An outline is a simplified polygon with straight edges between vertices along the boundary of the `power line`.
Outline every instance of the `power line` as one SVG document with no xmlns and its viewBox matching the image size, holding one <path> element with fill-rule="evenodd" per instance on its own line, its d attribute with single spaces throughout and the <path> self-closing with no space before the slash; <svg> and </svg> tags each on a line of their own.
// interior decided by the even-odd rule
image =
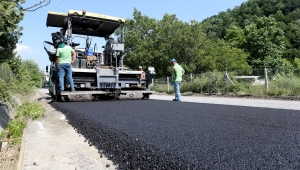
<svg viewBox="0 0 300 170">
<path fill-rule="evenodd" d="M 24 9 L 21 7 L 19 8 L 23 11 L 26 11 L 31 12 L 36 11 L 38 9 L 48 5 L 49 3 L 50 5 L 51 0 L 48 0 L 48 1 L 45 5 L 41 5 L 47 0 L 42 0 L 44 1 L 41 1 L 38 3 L 30 7 Z M 36 9 L 31 9 L 34 8 Z M 38 6 L 40 7 L 37 7 Z"/>
<path fill-rule="evenodd" d="M 63 0 L 52 10 L 55 10 L 59 5 L 60 7 L 60 4 L 65 0 Z"/>
<path fill-rule="evenodd" d="M 26 14 L 24 15 L 27 15 L 27 18 L 29 18 L 29 17 L 32 13 L 27 14 L 29 15 Z M 28 20 L 25 20 L 23 24 L 25 25 L 25 22 L 26 24 L 29 19 L 26 19 Z M 37 4 L 39 0 L 37 0 L 36 2 Z M 26 16 L 25 16 L 25 17 L 26 17 Z"/>
<path fill-rule="evenodd" d="M 37 30 L 42 24 L 44 21 L 43 21 L 34 29 L 33 30 L 31 33 L 27 34 L 28 37 L 30 35 Z M 60 0 L 62 1 L 52 10 L 54 10 L 59 7 L 64 0 Z M 49 0 L 49 1 L 50 1 L 51 0 Z"/>
</svg>

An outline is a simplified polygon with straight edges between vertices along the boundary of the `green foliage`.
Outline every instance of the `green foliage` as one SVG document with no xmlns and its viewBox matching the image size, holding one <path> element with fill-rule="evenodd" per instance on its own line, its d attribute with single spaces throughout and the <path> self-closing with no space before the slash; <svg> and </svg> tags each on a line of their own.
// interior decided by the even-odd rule
<svg viewBox="0 0 300 170">
<path fill-rule="evenodd" d="M 18 107 L 16 117 L 8 123 L 8 127 L 1 133 L 1 138 L 21 138 L 23 134 L 23 132 L 27 125 L 27 121 L 30 117 L 31 118 L 34 120 L 43 117 L 46 110 L 44 109 L 42 105 L 36 102 L 32 103 L 27 102 Z"/>
<path fill-rule="evenodd" d="M 190 92 L 204 94 L 212 94 L 227 95 L 225 94 L 234 95 L 241 95 L 266 96 L 300 96 L 300 78 L 294 74 L 284 74 L 280 71 L 276 75 L 270 76 L 268 90 L 265 85 L 260 85 L 254 84 L 254 81 L 249 79 L 235 79 L 234 76 L 238 73 L 230 72 L 229 75 L 234 84 L 231 83 L 228 79 L 224 78 L 224 72 L 211 72 L 203 73 L 199 76 L 195 77 L 191 80 L 186 74 L 184 77 L 181 86 L 181 93 Z M 168 92 L 167 82 L 163 81 L 159 81 L 155 79 L 154 82 L 154 86 L 150 89 L 159 92 L 165 92 L 170 94 L 174 92 L 172 84 L 170 83 Z M 252 72 L 257 72 L 256 70 Z"/>
<path fill-rule="evenodd" d="M 210 71 L 212 70 L 223 71 L 244 70 L 251 69 L 247 62 L 248 55 L 241 50 L 237 48 L 231 47 L 221 40 L 217 40 L 215 44 L 211 44 L 209 48 L 206 48 L 206 51 L 203 51 L 201 55 L 203 56 L 204 60 L 200 60 L 199 63 L 198 68 L 199 68 L 203 67 L 202 71 Z M 201 70 L 197 70 L 198 72 Z"/>
<path fill-rule="evenodd" d="M 279 96 L 296 96 L 300 95 L 300 81 L 299 77 L 292 75 L 278 75 L 275 80 L 272 81 L 269 86 L 269 90 L 267 94 L 269 95 L 271 94 Z"/>
<path fill-rule="evenodd" d="M 14 55 L 14 57 L 7 61 L 7 64 L 10 66 L 11 70 L 17 78 L 21 78 L 22 74 L 22 59 L 20 55 L 16 56 L 16 52 Z"/>
<path fill-rule="evenodd" d="M 188 81 L 189 82 L 186 81 L 182 82 L 181 91 L 184 92 L 204 93 L 208 93 L 210 94 L 217 93 L 221 93 L 223 88 L 227 85 L 226 84 L 224 80 L 224 73 L 220 72 L 209 72 L 201 74 L 201 77 L 194 79 L 192 83 Z"/>
<path fill-rule="evenodd" d="M 283 62 L 282 58 L 285 47 L 284 34 L 282 30 L 278 27 L 276 22 L 274 18 L 266 17 L 260 17 L 257 22 L 249 25 L 243 30 L 237 27 L 233 27 L 228 30 L 228 34 L 225 37 L 226 40 L 231 46 L 243 49 L 243 50 L 251 55 L 247 58 L 248 62 L 252 67 L 257 68 L 261 68 L 265 67 L 272 68 L 278 68 L 283 66 Z"/>
<path fill-rule="evenodd" d="M 18 57 L 13 59 L 7 64 L 0 64 L 4 68 L 0 70 L 2 77 L 0 77 L 0 101 L 8 102 L 13 104 L 12 99 L 13 94 L 27 95 L 34 91 L 35 87 L 33 86 L 37 86 L 38 79 L 41 74 L 38 70 L 37 64 L 33 61 L 24 62 Z M 34 120 L 44 115 L 45 110 L 40 104 L 36 103 L 25 103 L 17 109 L 17 116 L 12 120 L 8 123 L 7 129 L 2 132 L 1 137 L 4 138 L 17 138 L 22 137 L 23 131 L 26 126 L 27 120 L 28 118 L 32 118 Z M 35 75 L 36 79 L 33 78 Z"/>
<path fill-rule="evenodd" d="M 295 58 L 294 61 L 294 67 L 298 70 L 300 70 L 300 58 Z"/>
<path fill-rule="evenodd" d="M 246 27 L 244 31 L 246 42 L 243 48 L 245 51 L 250 53 L 250 57 L 248 59 L 249 64 L 255 68 L 264 67 L 268 67 L 273 68 L 282 66 L 283 63 L 281 58 L 283 54 L 285 48 L 284 37 L 283 31 L 278 27 L 277 27 L 275 19 L 271 18 L 263 17 L 258 20 L 257 24 L 252 24 Z"/>
<path fill-rule="evenodd" d="M 295 58 L 300 55 L 300 21 L 299 17 L 300 11 L 300 0 L 274 0 L 270 1 L 260 0 L 249 0 L 231 10 L 227 10 L 204 20 L 203 22 L 208 24 L 207 31 L 213 30 L 220 39 L 225 38 L 228 43 L 233 47 L 237 47 L 251 53 L 248 59 L 250 65 L 255 67 L 260 64 L 264 60 L 266 65 L 283 64 L 278 57 L 280 56 L 291 61 Z M 252 26 L 256 25 L 260 18 L 264 16 L 275 19 L 277 23 L 277 26 L 259 30 L 259 29 Z M 274 38 L 277 39 L 274 30 L 282 30 L 284 38 L 284 44 L 286 49 L 284 49 L 281 43 L 282 40 L 278 41 L 274 41 Z M 245 30 L 248 26 L 248 40 L 251 40 L 251 44 L 247 44 L 248 48 L 245 48 L 245 39 L 243 35 Z M 270 40 L 273 39 L 274 43 L 268 43 L 267 35 L 275 35 L 275 37 L 270 36 Z M 255 49 L 255 46 L 258 46 L 262 44 L 263 50 Z M 266 50 L 264 58 L 260 58 L 264 50 Z M 275 55 L 275 62 L 271 60 L 274 59 L 268 55 Z M 278 39 L 282 39 L 280 34 Z M 257 50 L 257 54 L 252 52 Z M 265 35 L 261 33 L 265 31 Z M 258 39 L 260 35 L 262 39 Z M 254 30 L 254 33 L 250 32 Z M 256 59 L 253 62 L 252 59 Z M 254 35 L 253 38 L 250 36 Z"/>
<path fill-rule="evenodd" d="M 8 123 L 8 125 L 7 129 L 6 134 L 3 134 L 3 136 L 5 135 L 9 135 L 6 137 L 11 138 L 21 138 L 23 134 L 23 132 L 27 125 L 27 121 L 24 119 L 20 117 L 18 118 L 16 118 L 12 120 Z"/>
<path fill-rule="evenodd" d="M 39 119 L 37 118 L 43 117 L 46 110 L 38 103 L 37 102 L 31 103 L 27 102 L 23 104 L 18 108 L 17 113 L 18 117 L 21 116 L 25 116 L 27 118 L 32 118 L 34 120 Z"/>
<path fill-rule="evenodd" d="M 164 15 L 161 20 L 156 20 L 147 16 L 143 16 L 140 12 L 135 9 L 133 15 L 133 19 L 127 19 L 125 23 L 125 50 L 126 54 L 125 61 L 126 65 L 132 68 L 136 68 L 140 65 L 145 66 L 154 66 L 158 77 L 170 75 L 170 59 L 175 58 L 181 66 L 185 69 L 186 73 L 196 73 L 217 70 L 224 71 L 222 70 L 241 69 L 250 68 L 246 61 L 248 55 L 242 51 L 236 48 L 232 48 L 226 44 L 221 40 L 216 39 L 214 34 L 210 32 L 205 32 L 207 25 L 199 23 L 193 20 L 188 24 L 177 19 L 175 15 Z M 116 35 L 120 35 L 119 31 Z"/>
<path fill-rule="evenodd" d="M 43 79 L 43 72 L 39 69 L 38 65 L 34 60 L 30 59 L 31 60 L 27 60 L 23 61 L 23 67 L 28 74 L 29 74 L 30 86 L 41 88 L 42 87 Z"/>
<path fill-rule="evenodd" d="M 227 33 L 225 37 L 224 38 L 229 45 L 233 47 L 239 48 L 243 48 L 243 46 L 246 42 L 243 29 L 242 29 L 239 27 L 234 26 L 230 28 L 227 31 Z"/>
<path fill-rule="evenodd" d="M 21 5 L 20 4 L 25 2 L 25 0 L 16 0 L 12 1 L 1 1 L 0 4 L 0 63 L 1 63 L 8 59 L 13 58 L 14 54 L 13 55 L 13 51 L 16 47 L 16 45 L 20 36 L 22 35 L 21 30 L 22 32 L 22 28 L 18 26 L 18 24 L 23 18 L 24 13 L 17 8 Z"/>
<path fill-rule="evenodd" d="M 9 101 L 11 97 L 9 93 L 7 84 L 0 78 L 0 99 L 1 101 L 5 101 L 5 102 Z"/>
</svg>

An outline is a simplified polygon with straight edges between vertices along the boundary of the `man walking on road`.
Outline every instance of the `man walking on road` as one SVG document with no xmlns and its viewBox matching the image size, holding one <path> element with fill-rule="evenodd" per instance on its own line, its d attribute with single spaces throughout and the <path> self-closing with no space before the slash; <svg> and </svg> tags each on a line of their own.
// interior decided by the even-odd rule
<svg viewBox="0 0 300 170">
<path fill-rule="evenodd" d="M 175 59 L 172 59 L 170 63 L 171 63 L 173 67 L 172 72 L 172 80 L 174 87 L 175 97 L 176 98 L 172 100 L 174 101 L 181 101 L 180 86 L 182 80 L 182 76 L 185 72 L 183 68 L 179 65 Z"/>
</svg>

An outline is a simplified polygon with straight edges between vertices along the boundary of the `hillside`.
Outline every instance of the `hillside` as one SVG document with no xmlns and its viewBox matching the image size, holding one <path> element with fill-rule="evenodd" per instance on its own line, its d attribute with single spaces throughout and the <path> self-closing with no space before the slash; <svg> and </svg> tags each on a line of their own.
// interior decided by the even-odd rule
<svg viewBox="0 0 300 170">
<path fill-rule="evenodd" d="M 224 38 L 227 33 L 227 29 L 233 26 L 237 26 L 243 29 L 247 26 L 258 21 L 259 18 L 264 16 L 269 17 L 275 18 L 278 26 L 283 30 L 285 38 L 285 42 L 286 48 L 283 54 L 283 58 L 285 58 L 293 62 L 295 58 L 300 56 L 300 0 L 249 0 L 236 7 L 233 10 L 229 9 L 225 12 L 221 12 L 217 15 L 208 18 L 203 21 L 203 23 L 209 23 L 209 27 L 208 30 L 214 30 L 219 38 Z"/>
</svg>

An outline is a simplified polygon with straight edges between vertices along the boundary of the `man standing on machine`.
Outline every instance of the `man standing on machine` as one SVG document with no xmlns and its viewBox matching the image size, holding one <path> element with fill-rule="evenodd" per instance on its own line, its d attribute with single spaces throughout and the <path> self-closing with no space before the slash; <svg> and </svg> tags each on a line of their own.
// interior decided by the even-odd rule
<svg viewBox="0 0 300 170">
<path fill-rule="evenodd" d="M 64 80 L 65 72 L 69 80 L 71 91 L 75 91 L 74 84 L 72 76 L 72 66 L 71 64 L 75 61 L 76 57 L 76 53 L 72 47 L 68 45 L 67 45 L 63 42 L 61 42 L 57 45 L 58 49 L 57 47 L 55 66 L 58 70 L 59 80 L 60 86 L 60 90 L 63 91 L 64 91 Z"/>
</svg>

